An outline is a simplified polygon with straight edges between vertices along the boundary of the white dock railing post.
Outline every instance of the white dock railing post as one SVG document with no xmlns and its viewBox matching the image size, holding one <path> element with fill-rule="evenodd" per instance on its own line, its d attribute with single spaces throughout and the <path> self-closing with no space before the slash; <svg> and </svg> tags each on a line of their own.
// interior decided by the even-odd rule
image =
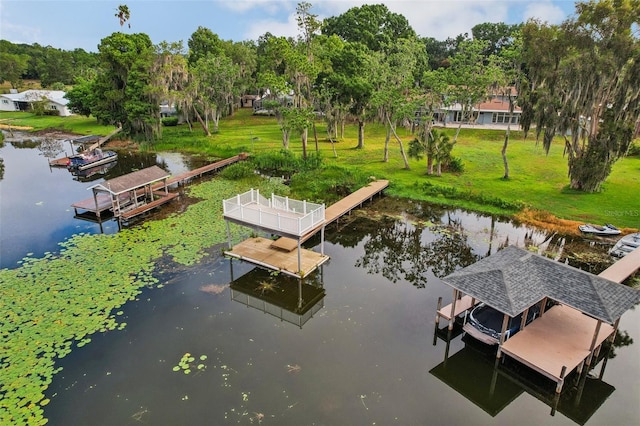
<svg viewBox="0 0 640 426">
<path fill-rule="evenodd" d="M 307 213 L 307 209 L 306 200 L 303 200 L 303 214 L 306 215 Z"/>
<path fill-rule="evenodd" d="M 277 222 L 279 231 L 281 228 L 282 230 L 281 223 L 281 216 L 278 212 L 277 214 Z"/>
<path fill-rule="evenodd" d="M 287 211 L 289 211 L 289 200 L 288 195 L 285 199 L 285 206 Z"/>
</svg>

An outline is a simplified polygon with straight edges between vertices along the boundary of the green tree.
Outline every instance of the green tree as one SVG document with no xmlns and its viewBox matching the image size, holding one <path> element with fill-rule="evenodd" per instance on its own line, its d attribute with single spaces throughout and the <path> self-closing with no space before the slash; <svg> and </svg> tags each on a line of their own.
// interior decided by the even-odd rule
<svg viewBox="0 0 640 426">
<path fill-rule="evenodd" d="M 155 94 L 151 72 L 154 58 L 153 44 L 147 34 L 132 34 L 115 33 L 103 39 L 98 47 L 101 68 L 102 72 L 97 76 L 94 82 L 94 102 L 92 106 L 92 111 L 98 120 L 103 124 L 121 125 L 124 133 L 133 136 L 141 136 L 148 140 L 152 139 L 156 136 L 159 125 L 159 101 Z"/>
<path fill-rule="evenodd" d="M 368 118 L 369 106 L 376 86 L 374 82 L 375 76 L 374 71 L 378 69 L 377 57 L 364 45 L 360 43 L 348 43 L 344 43 L 344 47 L 332 56 L 331 73 L 324 77 L 324 81 L 336 96 L 336 103 L 347 106 L 349 113 L 358 121 L 358 143 L 356 148 L 360 149 L 364 148 L 364 134 L 365 124 Z"/>
<path fill-rule="evenodd" d="M 398 143 L 405 169 L 410 168 L 403 142 L 398 136 L 396 130 L 398 123 L 413 120 L 417 106 L 418 94 L 412 92 L 415 85 L 414 72 L 418 65 L 418 59 L 424 51 L 423 46 L 417 39 L 399 39 L 386 48 L 386 55 L 380 55 L 380 68 L 376 73 L 378 77 L 376 90 L 372 98 L 372 106 L 377 109 L 378 117 L 384 124 L 387 129 L 384 148 L 383 161 L 387 162 L 389 158 L 389 145 L 392 134 Z"/>
<path fill-rule="evenodd" d="M 338 34 L 344 41 L 361 43 L 374 52 L 382 50 L 396 40 L 401 39 L 415 38 L 416 34 L 404 16 L 390 11 L 384 4 L 366 5 L 351 8 L 341 15 L 327 18 L 323 22 L 322 33 L 326 35 Z"/>
<path fill-rule="evenodd" d="M 563 137 L 568 160 L 570 188 L 587 192 L 598 191 L 610 173 L 614 163 L 627 152 L 633 137 L 634 127 L 640 117 L 640 44 L 637 35 L 637 29 L 640 22 L 640 0 L 602 0 L 576 3 L 577 16 L 566 21 L 560 26 L 551 26 L 533 21 L 524 26 L 524 56 L 527 67 L 527 86 L 523 86 L 523 126 L 526 132 L 535 124 L 537 137 L 542 136 L 544 149 L 548 151 L 556 133 Z"/>
<path fill-rule="evenodd" d="M 502 48 L 495 62 L 500 66 L 502 73 L 496 72 L 498 94 L 508 99 L 508 113 L 507 126 L 501 151 L 501 155 L 503 160 L 504 172 L 503 179 L 510 179 L 510 174 L 507 153 L 515 107 L 518 103 L 517 94 L 521 87 L 524 81 L 522 51 L 522 39 L 521 32 L 512 33 L 513 39 L 510 45 Z"/>
<path fill-rule="evenodd" d="M 69 100 L 67 106 L 72 112 L 89 117 L 92 113 L 92 109 L 95 101 L 94 98 L 94 88 L 93 81 L 82 79 L 84 78 L 79 77 L 73 87 L 65 93 L 65 98 Z"/>
<path fill-rule="evenodd" d="M 73 84 L 75 75 L 73 56 L 72 52 L 59 49 L 45 48 L 42 55 L 39 59 L 36 67 L 43 87 L 48 87 L 55 82 L 61 82 L 65 84 Z"/>
<path fill-rule="evenodd" d="M 6 53 L 4 52 L 0 52 L 0 82 L 9 81 L 12 87 L 13 88 L 18 89 L 23 75 L 27 69 L 29 59 L 28 55 Z"/>
<path fill-rule="evenodd" d="M 469 40 L 461 43 L 457 52 L 450 60 L 450 67 L 436 71 L 440 74 L 440 79 L 446 82 L 445 102 L 449 105 L 458 105 L 460 109 L 460 115 L 459 124 L 454 139 L 456 141 L 463 122 L 472 122 L 477 119 L 475 109 L 478 103 L 486 99 L 500 78 L 502 70 L 493 56 L 487 63 L 484 59 L 483 52 L 488 44 L 484 41 L 474 40 Z"/>
<path fill-rule="evenodd" d="M 513 44 L 523 24 L 516 24 L 510 25 L 503 22 L 496 23 L 483 23 L 475 25 L 472 29 L 473 40 L 484 40 L 487 44 L 482 54 L 487 58 L 493 55 L 500 55 L 503 49 L 508 48 Z"/>
<path fill-rule="evenodd" d="M 193 33 L 188 41 L 188 46 L 189 50 L 188 55 L 188 62 L 190 66 L 194 66 L 201 59 L 211 55 L 218 57 L 225 54 L 224 43 L 218 36 L 209 29 L 205 27 L 199 26 L 195 32 Z"/>
</svg>

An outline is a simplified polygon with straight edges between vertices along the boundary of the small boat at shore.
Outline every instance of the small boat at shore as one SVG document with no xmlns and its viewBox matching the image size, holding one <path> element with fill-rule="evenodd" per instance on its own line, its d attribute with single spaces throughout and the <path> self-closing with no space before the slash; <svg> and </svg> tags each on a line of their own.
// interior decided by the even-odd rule
<svg viewBox="0 0 640 426">
<path fill-rule="evenodd" d="M 102 151 L 99 147 L 89 152 L 85 152 L 71 156 L 68 159 L 67 168 L 73 171 L 78 170 L 82 171 L 91 168 L 106 164 L 117 160 L 117 153 L 113 151 Z"/>
<path fill-rule="evenodd" d="M 618 235 L 622 232 L 618 228 L 613 225 L 609 224 L 601 225 L 603 226 L 591 224 L 585 224 L 583 225 L 579 225 L 579 230 L 584 233 L 596 235 L 601 236 L 613 236 Z"/>
<path fill-rule="evenodd" d="M 640 246 L 640 233 L 633 233 L 622 237 L 622 238 L 617 241 L 615 245 L 610 249 L 609 254 L 616 257 L 623 257 Z"/>
</svg>

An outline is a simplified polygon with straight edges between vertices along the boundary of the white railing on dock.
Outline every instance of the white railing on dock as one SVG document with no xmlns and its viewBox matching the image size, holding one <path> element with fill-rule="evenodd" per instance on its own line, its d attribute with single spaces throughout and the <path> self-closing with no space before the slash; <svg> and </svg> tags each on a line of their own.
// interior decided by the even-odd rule
<svg viewBox="0 0 640 426">
<path fill-rule="evenodd" d="M 272 194 L 269 199 L 259 194 L 259 190 L 252 189 L 246 192 L 223 201 L 223 212 L 224 216 L 265 228 L 301 236 L 324 222 L 325 218 L 325 209 L 324 205 L 297 200 Z"/>
</svg>

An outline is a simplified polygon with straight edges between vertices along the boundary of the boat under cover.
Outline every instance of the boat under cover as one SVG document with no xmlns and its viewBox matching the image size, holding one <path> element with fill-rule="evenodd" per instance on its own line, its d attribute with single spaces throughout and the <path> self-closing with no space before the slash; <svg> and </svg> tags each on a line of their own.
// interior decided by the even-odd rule
<svg viewBox="0 0 640 426">
<path fill-rule="evenodd" d="M 491 345 L 498 344 L 502 333 L 502 327 L 504 314 L 486 304 L 482 303 L 474 308 L 469 315 L 468 322 L 463 326 L 463 330 L 470 336 L 483 343 Z M 523 312 L 514 318 L 510 318 L 505 334 L 505 340 L 517 333 L 520 329 Z M 540 309 L 538 305 L 534 305 L 528 309 L 526 324 L 528 324 L 539 316 Z"/>
</svg>

